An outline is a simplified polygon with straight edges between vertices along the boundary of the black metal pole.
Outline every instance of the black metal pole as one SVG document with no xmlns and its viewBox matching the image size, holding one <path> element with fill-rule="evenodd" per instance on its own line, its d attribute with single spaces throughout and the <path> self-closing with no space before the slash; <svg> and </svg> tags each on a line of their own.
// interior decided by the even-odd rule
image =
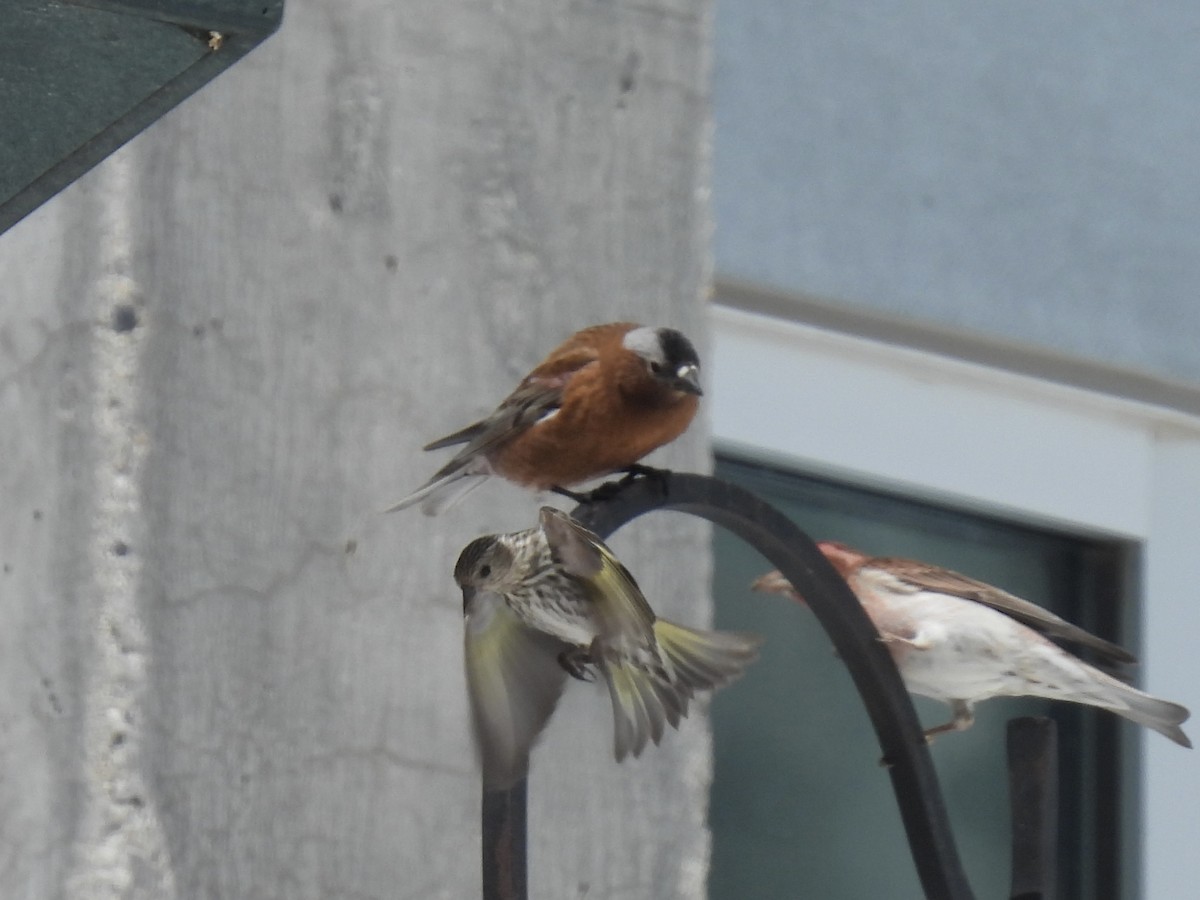
<svg viewBox="0 0 1200 900">
<path fill-rule="evenodd" d="M 802 594 L 831 639 L 856 684 L 890 766 L 890 775 L 920 880 L 930 900 L 964 900 L 973 896 L 959 860 L 939 786 L 912 701 L 876 631 L 845 583 L 807 535 L 777 509 L 743 488 L 709 476 L 670 473 L 663 483 L 650 478 L 634 481 L 607 502 L 581 505 L 572 515 L 603 537 L 644 512 L 660 509 L 694 514 L 725 527 L 762 553 Z"/>
<path fill-rule="evenodd" d="M 1007 748 L 1012 826 L 1012 900 L 1053 900 L 1056 894 L 1057 862 L 1058 771 L 1056 722 L 1046 717 L 1025 717 L 1010 720 L 1007 727 Z"/>
<path fill-rule="evenodd" d="M 878 634 L 845 583 L 808 537 L 790 519 L 748 491 L 713 477 L 667 472 L 663 478 L 643 478 L 630 481 L 602 502 L 580 504 L 571 514 L 604 539 L 639 515 L 659 509 L 696 515 L 729 529 L 764 555 L 805 598 L 851 674 L 876 731 L 891 778 L 919 878 L 929 900 L 974 900 L 959 860 L 937 779 L 912 702 L 888 653 L 878 639 Z M 495 883 L 497 859 L 489 856 L 489 848 L 498 846 L 516 819 L 488 818 L 488 794 L 484 794 L 484 884 Z M 525 782 L 521 782 L 506 795 L 513 808 L 519 803 L 524 825 Z M 520 839 L 522 863 L 524 859 L 524 829 L 510 832 L 514 840 Z M 524 900 L 524 895 L 486 895 L 511 900 Z M 526 883 L 522 866 L 520 884 Z"/>
<path fill-rule="evenodd" d="M 523 779 L 506 791 L 484 791 L 482 798 L 482 900 L 524 900 L 527 896 L 527 864 L 526 851 L 527 829 L 526 813 L 527 781 Z"/>
</svg>

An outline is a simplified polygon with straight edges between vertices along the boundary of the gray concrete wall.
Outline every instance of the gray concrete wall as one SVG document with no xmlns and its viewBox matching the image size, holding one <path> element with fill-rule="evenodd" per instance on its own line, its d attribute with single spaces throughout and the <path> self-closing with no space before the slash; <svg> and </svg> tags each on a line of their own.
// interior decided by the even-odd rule
<svg viewBox="0 0 1200 900">
<path fill-rule="evenodd" d="M 584 324 L 626 317 L 681 326 L 704 344 L 703 296 L 707 278 L 707 5 L 678 0 L 584 4 L 289 0 L 283 30 L 242 63 L 0 240 L 0 557 L 0 896 L 46 898 L 462 898 L 478 895 L 478 795 L 461 672 L 461 602 L 449 574 L 458 550 L 480 532 L 531 525 L 537 500 L 505 485 L 487 486 L 441 520 L 376 512 L 422 480 L 436 463 L 419 445 L 486 412 L 552 344 Z M 699 717 L 638 763 L 611 762 L 611 717 L 603 690 L 574 686 L 537 757 L 530 804 L 533 897 L 701 897 L 707 858 L 708 731 Z M 663 613 L 697 624 L 709 617 L 707 529 L 676 517 L 637 522 L 614 542 Z M 658 461 L 692 470 L 708 466 L 703 421 Z"/>
<path fill-rule="evenodd" d="M 788 0 L 729 0 L 718 4 L 716 27 L 714 193 L 717 273 L 857 309 L 905 318 L 1172 381 L 1199 385 L 1200 167 L 1200 56 L 1195 49 L 1200 7 L 1186 0 L 1144 6 L 1113 2 L 983 3 L 925 0 L 909 3 L 797 4 Z"/>
</svg>

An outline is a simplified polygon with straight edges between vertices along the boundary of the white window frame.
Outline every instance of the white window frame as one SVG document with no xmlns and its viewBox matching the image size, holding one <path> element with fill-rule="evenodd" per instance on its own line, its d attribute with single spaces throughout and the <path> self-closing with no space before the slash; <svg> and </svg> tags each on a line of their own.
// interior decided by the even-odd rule
<svg viewBox="0 0 1200 900">
<path fill-rule="evenodd" d="M 1143 548 L 1140 679 L 1145 690 L 1200 710 L 1200 418 L 1181 412 L 810 325 L 717 305 L 713 309 L 713 346 L 708 407 L 715 446 L 816 473 L 1087 536 L 1113 537 L 1139 542 Z M 1200 758 L 1144 729 L 1136 729 L 1142 750 L 1142 897 L 1183 897 L 1195 884 L 1195 841 L 1200 832 Z M 1196 740 L 1200 719 L 1187 729 Z"/>
</svg>

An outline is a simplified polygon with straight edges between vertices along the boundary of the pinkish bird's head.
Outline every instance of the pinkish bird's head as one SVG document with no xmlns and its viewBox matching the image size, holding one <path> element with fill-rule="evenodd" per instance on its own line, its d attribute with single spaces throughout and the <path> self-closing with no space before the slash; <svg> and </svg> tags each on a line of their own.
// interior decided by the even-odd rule
<svg viewBox="0 0 1200 900">
<path fill-rule="evenodd" d="M 845 578 L 851 574 L 864 562 L 869 559 L 867 555 L 843 543 L 832 541 L 822 541 L 817 543 L 818 549 L 822 552 L 838 573 Z"/>
<path fill-rule="evenodd" d="M 844 578 L 848 578 L 862 563 L 868 560 L 868 556 L 842 543 L 833 541 L 820 541 L 816 545 L 838 573 Z M 782 594 L 801 604 L 805 604 L 804 599 L 780 571 L 774 570 L 761 576 L 751 584 L 752 590 L 768 593 Z"/>
<path fill-rule="evenodd" d="M 789 597 L 798 603 L 805 604 L 800 594 L 796 592 L 790 582 L 776 569 L 757 578 L 751 585 L 751 589 L 759 592 L 781 594 Z"/>
</svg>

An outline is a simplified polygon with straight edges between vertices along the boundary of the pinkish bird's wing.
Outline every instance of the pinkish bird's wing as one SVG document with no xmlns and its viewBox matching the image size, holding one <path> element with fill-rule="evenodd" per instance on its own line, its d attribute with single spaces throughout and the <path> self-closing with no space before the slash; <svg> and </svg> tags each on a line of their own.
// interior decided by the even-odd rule
<svg viewBox="0 0 1200 900">
<path fill-rule="evenodd" d="M 938 592 L 970 600 L 995 609 L 1040 632 L 1048 637 L 1090 648 L 1100 655 L 1104 661 L 1112 663 L 1137 663 L 1137 658 L 1121 647 L 1098 637 L 1072 624 L 1043 608 L 1000 589 L 945 568 L 911 560 L 895 558 L 876 558 L 869 561 L 866 565 L 883 568 L 909 584 L 924 590 Z"/>
<path fill-rule="evenodd" d="M 525 625 L 498 594 L 482 591 L 471 598 L 464 612 L 464 659 L 475 740 L 480 759 L 485 787 L 492 791 L 507 788 L 527 774 L 530 750 L 553 712 L 563 690 L 567 673 L 557 660 L 568 645 Z"/>
</svg>

